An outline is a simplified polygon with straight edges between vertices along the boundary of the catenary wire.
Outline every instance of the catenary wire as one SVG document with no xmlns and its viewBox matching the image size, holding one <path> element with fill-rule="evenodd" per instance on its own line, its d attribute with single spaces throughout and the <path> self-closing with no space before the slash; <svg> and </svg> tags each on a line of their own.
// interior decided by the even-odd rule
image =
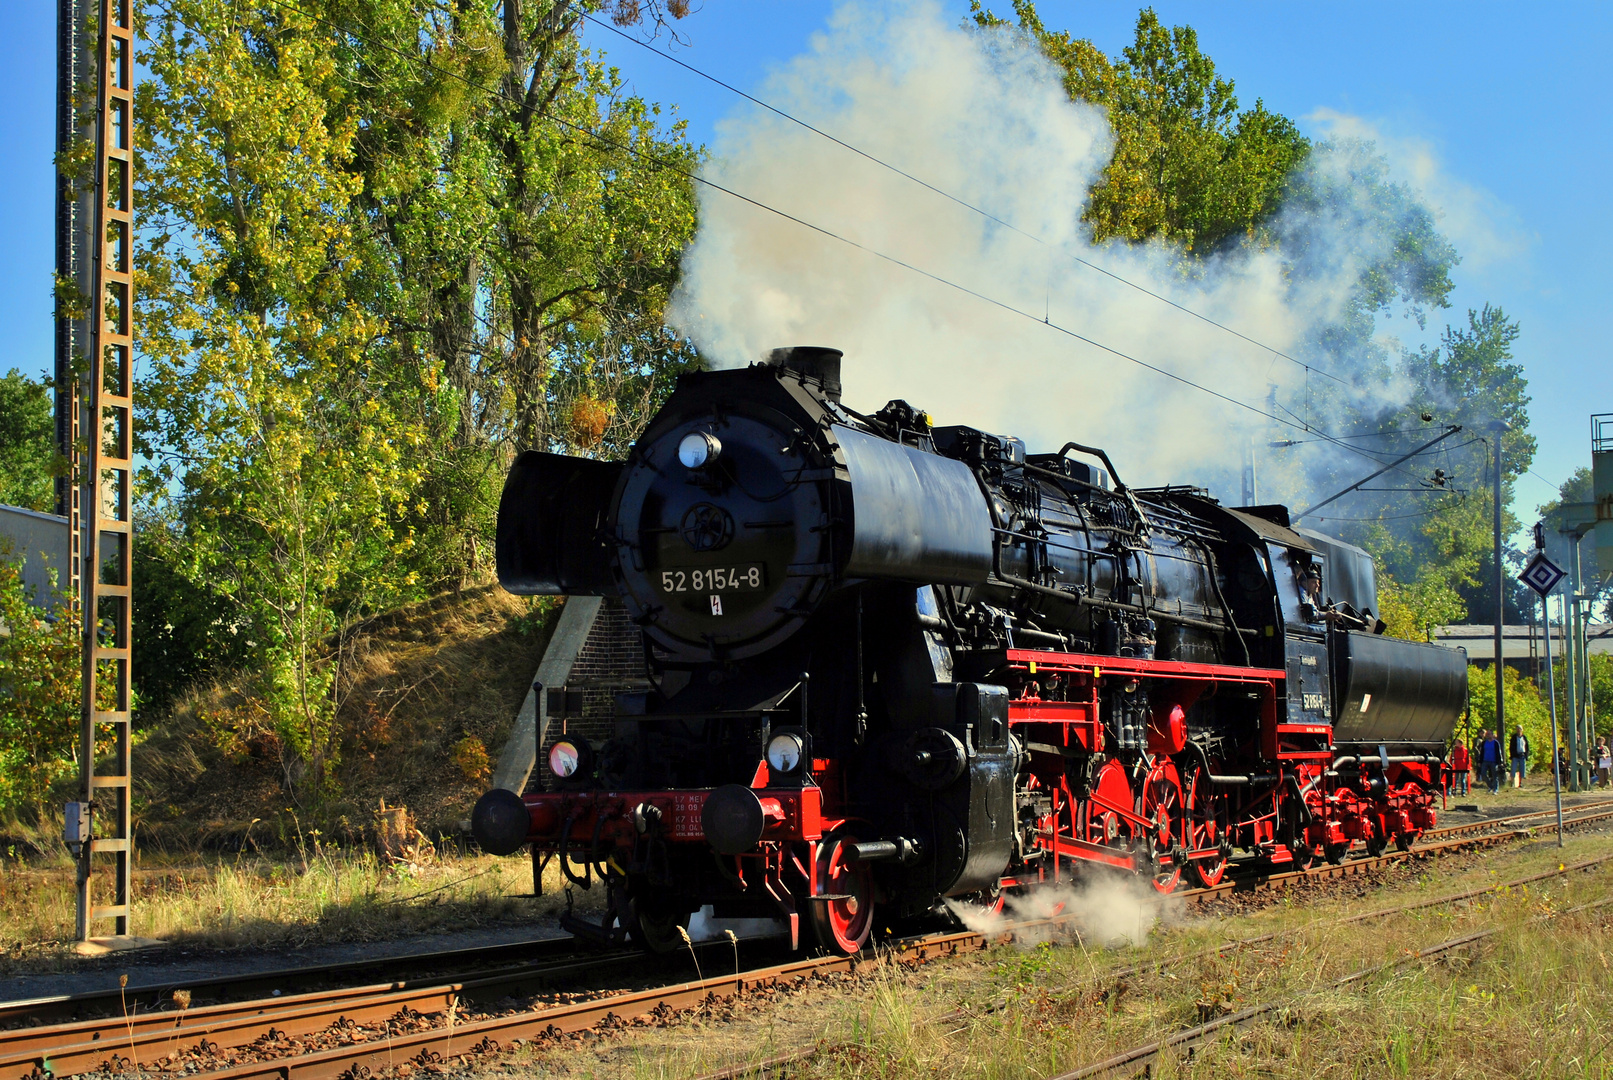
<svg viewBox="0 0 1613 1080">
<path fill-rule="evenodd" d="M 579 9 L 574 9 L 584 19 L 740 97 L 950 201 L 991 222 L 1044 246 L 1052 246 L 1044 238 L 1021 228 L 982 208 L 886 161 L 732 85 L 727 82 Z M 1076 255 L 1067 255 L 1071 260 L 1285 360 L 1346 386 L 1355 385 L 1330 371 L 1299 359 L 1131 280 L 1099 264 Z"/>
<path fill-rule="evenodd" d="M 1325 433 L 1295 422 L 1208 387 L 1047 319 L 849 238 L 704 177 L 664 157 L 618 141 L 583 125 L 545 114 L 543 121 L 587 137 L 606 147 L 640 158 L 685 178 L 881 260 L 1004 311 L 1036 323 L 1225 402 L 1289 427 L 1319 435 L 1322 439 L 1380 464 L 1383 459 Z M 455 79 L 496 99 L 503 99 L 498 90 L 397 47 L 376 40 L 376 46 L 435 73 Z M 269 5 L 294 13 L 345 35 L 353 32 L 339 23 L 282 0 L 266 0 Z"/>
</svg>

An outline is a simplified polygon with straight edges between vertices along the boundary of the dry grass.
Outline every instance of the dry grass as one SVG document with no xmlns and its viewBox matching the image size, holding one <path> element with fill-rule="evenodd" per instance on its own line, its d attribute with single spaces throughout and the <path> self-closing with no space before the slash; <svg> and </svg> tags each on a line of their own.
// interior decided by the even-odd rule
<svg viewBox="0 0 1613 1080">
<path fill-rule="evenodd" d="M 546 868 L 543 897 L 531 897 L 531 868 L 527 859 L 474 856 L 399 862 L 366 850 L 350 852 L 312 847 L 290 860 L 243 855 L 136 873 L 133 934 L 191 948 L 280 948 L 382 940 L 409 933 L 468 930 L 505 922 L 529 922 L 552 915 L 564 903 L 563 884 L 556 864 Z M 74 914 L 73 874 L 66 869 L 37 871 L 13 870 L 0 875 L 0 972 L 57 969 L 68 963 Z M 586 894 L 577 898 L 580 907 L 600 900 Z"/>
<path fill-rule="evenodd" d="M 1152 1077 L 1606 1076 L 1613 1072 L 1613 944 L 1613 906 L 1567 915 L 1569 907 L 1613 895 L 1613 864 L 1465 903 L 1338 927 L 1327 920 L 1494 883 L 1610 851 L 1609 838 L 1595 835 L 1571 840 L 1562 856 L 1551 842 L 1422 865 L 1367 896 L 1308 904 L 1280 904 L 1248 916 L 1189 922 L 1157 933 L 1145 947 L 1108 952 L 1069 944 L 1001 949 L 915 971 L 886 968 L 835 999 L 823 994 L 758 1005 L 732 1021 L 697 1020 L 663 1032 L 638 1033 L 529 1055 L 495 1067 L 506 1075 L 590 1077 L 686 1077 L 808 1046 L 820 1046 L 819 1054 L 786 1070 L 796 1080 L 944 1077 L 997 1078 L 1057 1075 L 1250 1004 L 1291 998 L 1291 1005 L 1213 1043 L 1153 1064 Z M 1438 957 L 1404 964 L 1340 991 L 1329 984 L 1341 977 L 1478 929 L 1501 928 L 1492 938 Z M 1189 958 L 1209 945 L 1277 931 L 1286 935 L 1218 957 Z M 1116 974 L 1143 961 L 1140 974 Z"/>
<path fill-rule="evenodd" d="M 245 690 L 248 680 L 230 676 L 191 691 L 155 729 L 141 734 L 134 756 L 136 834 L 149 857 L 163 851 L 185 859 L 199 849 L 233 851 L 249 843 L 287 848 L 316 827 L 327 841 L 374 843 L 377 808 L 407 806 L 424 831 L 434 836 L 455 833 L 486 785 L 487 771 L 502 747 L 545 647 L 551 622 L 522 599 L 490 586 L 449 594 L 373 619 L 349 632 L 343 649 L 339 721 L 343 734 L 337 796 L 317 806 L 303 804 L 298 766 L 285 758 L 273 736 L 256 729 L 252 718 L 261 709 Z"/>
<path fill-rule="evenodd" d="M 167 718 L 138 734 L 134 753 L 136 865 L 134 934 L 207 947 L 296 945 L 317 942 L 366 941 L 410 931 L 470 928 L 500 919 L 545 913 L 557 902 L 514 898 L 532 890 L 527 861 L 463 856 L 462 824 L 485 785 L 546 644 L 553 614 L 491 586 L 449 594 L 376 618 L 348 632 L 343 651 L 339 718 L 343 733 L 338 795 L 317 806 L 299 805 L 300 792 L 274 742 L 249 723 L 258 705 L 243 691 L 249 680 L 229 676 L 190 692 Z M 13 821 L 0 828 L 0 954 L 10 966 L 53 966 L 72 925 L 72 872 L 56 819 L 34 825 Z M 562 883 L 551 866 L 550 891 Z"/>
</svg>

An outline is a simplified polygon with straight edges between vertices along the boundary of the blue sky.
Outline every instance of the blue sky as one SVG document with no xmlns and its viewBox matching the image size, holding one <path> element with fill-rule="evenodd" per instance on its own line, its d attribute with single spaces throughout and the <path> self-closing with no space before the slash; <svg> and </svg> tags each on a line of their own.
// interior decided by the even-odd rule
<svg viewBox="0 0 1613 1080">
<path fill-rule="evenodd" d="M 1153 5 L 1166 24 L 1189 24 L 1246 106 L 1258 97 L 1317 137 L 1340 129 L 1376 135 L 1408 178 L 1424 186 L 1464 254 L 1449 319 L 1461 320 L 1466 307 L 1496 302 L 1523 324 L 1519 355 L 1530 378 L 1532 425 L 1540 445 L 1533 470 L 1554 483 L 1589 461 L 1588 415 L 1613 409 L 1613 363 L 1608 362 L 1612 281 L 1607 259 L 1613 231 L 1606 200 L 1613 160 L 1613 125 L 1602 71 L 1613 44 L 1613 7 L 1591 3 L 1522 7 L 1489 3 L 1167 3 Z M 0 47 L 0 164 L 8 195 L 0 207 L 0 322 L 6 349 L 0 365 L 39 374 L 50 367 L 55 4 L 14 4 Z M 700 0 L 698 13 L 677 26 L 689 43 L 674 50 L 682 59 L 742 88 L 753 91 L 772 68 L 800 53 L 834 7 L 819 0 Z M 711 143 L 716 122 L 736 107 L 734 96 L 604 32 L 590 34 L 644 97 L 677 105 L 696 141 Z M 1043 1 L 1038 7 L 1047 26 L 1090 38 L 1112 55 L 1131 40 L 1136 3 Z M 1552 485 L 1530 476 L 1520 485 L 1517 511 L 1528 521 Z M 951 0 L 945 5 L 964 18 L 968 3 Z"/>
</svg>

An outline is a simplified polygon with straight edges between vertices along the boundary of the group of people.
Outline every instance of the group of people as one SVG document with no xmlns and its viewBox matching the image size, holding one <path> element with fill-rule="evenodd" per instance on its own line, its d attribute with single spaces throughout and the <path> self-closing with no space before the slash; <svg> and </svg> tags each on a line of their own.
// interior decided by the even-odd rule
<svg viewBox="0 0 1613 1080">
<path fill-rule="evenodd" d="M 1499 794 L 1503 785 L 1509 781 L 1514 788 L 1520 787 L 1527 772 L 1531 748 L 1529 740 L 1520 727 L 1515 727 L 1510 739 L 1504 745 L 1497 731 L 1483 730 L 1470 748 L 1461 738 L 1456 741 L 1449 756 L 1449 764 L 1454 774 L 1452 788 L 1454 794 L 1468 795 L 1473 773 L 1477 769 L 1479 780 L 1487 785 L 1491 794 Z M 1613 784 L 1613 751 L 1604 737 L 1592 751 L 1592 765 L 1596 783 L 1605 788 Z M 1559 778 L 1566 783 L 1570 766 L 1565 748 L 1560 748 L 1556 765 Z"/>
<path fill-rule="evenodd" d="M 1497 731 L 1483 730 L 1471 749 L 1460 738 L 1451 751 L 1450 764 L 1455 774 L 1455 794 L 1468 795 L 1473 769 L 1477 769 L 1480 781 L 1487 785 L 1491 794 L 1499 794 L 1503 784 L 1509 781 L 1514 788 L 1520 787 L 1527 772 L 1530 750 L 1529 740 L 1520 727 L 1515 727 L 1512 737 L 1504 743 Z"/>
</svg>

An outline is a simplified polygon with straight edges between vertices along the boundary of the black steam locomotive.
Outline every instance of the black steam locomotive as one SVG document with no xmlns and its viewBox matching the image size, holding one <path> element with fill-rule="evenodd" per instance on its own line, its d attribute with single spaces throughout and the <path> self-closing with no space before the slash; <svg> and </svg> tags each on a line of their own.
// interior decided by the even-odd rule
<svg viewBox="0 0 1613 1080">
<path fill-rule="evenodd" d="M 1283 506 L 1224 507 L 1196 488 L 1125 486 L 1104 451 L 1070 442 L 1055 453 L 1028 454 L 1020 439 L 943 425 L 901 400 L 865 416 L 842 405 L 838 350 L 794 347 L 748 369 L 687 374 L 624 462 L 604 462 L 528 451 L 513 466 L 502 497 L 497 536 L 500 582 L 514 593 L 618 596 L 641 632 L 653 689 L 618 696 L 613 737 L 597 746 L 569 737 L 550 749 L 551 792 L 487 792 L 472 820 L 485 850 L 557 855 L 569 878 L 605 882 L 609 911 L 593 932 L 664 950 L 703 904 L 720 916 L 773 916 L 830 950 L 858 951 L 875 923 L 932 911 L 945 896 L 1000 903 L 1004 893 L 1079 873 L 1093 863 L 1142 873 L 1167 892 L 1188 872 L 1199 884 L 1219 881 L 1236 849 L 1282 865 L 1341 858 L 1353 843 L 1407 846 L 1434 821 L 1444 745 L 1466 701 L 1466 658 L 1460 651 L 1380 637 L 1372 562 L 1363 550 L 1291 525 Z"/>
</svg>

